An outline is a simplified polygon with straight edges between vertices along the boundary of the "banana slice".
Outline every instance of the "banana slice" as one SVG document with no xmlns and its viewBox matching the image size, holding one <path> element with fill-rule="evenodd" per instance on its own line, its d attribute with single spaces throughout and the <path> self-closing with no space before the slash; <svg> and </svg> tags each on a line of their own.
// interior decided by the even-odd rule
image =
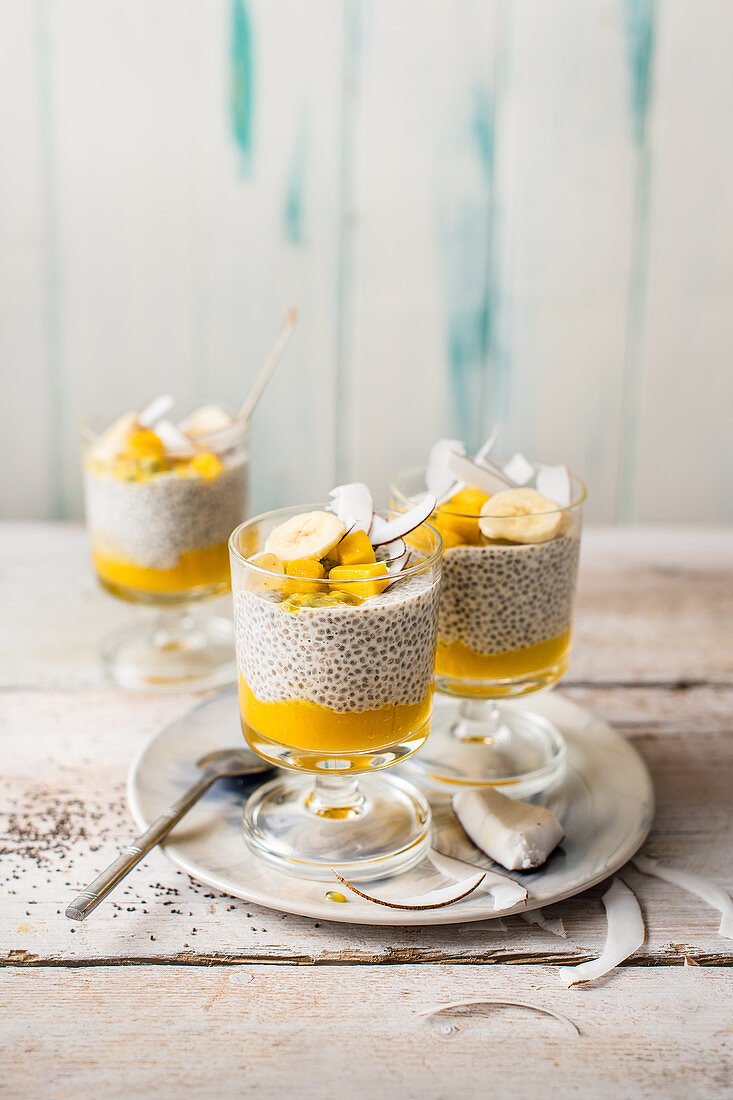
<svg viewBox="0 0 733 1100">
<path fill-rule="evenodd" d="M 533 488 L 517 488 L 495 492 L 481 509 L 479 524 L 482 534 L 490 539 L 498 539 L 525 544 L 549 541 L 561 530 L 564 516 L 559 505 L 545 497 Z"/>
<path fill-rule="evenodd" d="M 326 556 L 342 538 L 346 531 L 346 526 L 336 515 L 323 511 L 314 511 L 294 516 L 273 530 L 266 541 L 265 550 L 269 553 L 275 554 L 284 563 L 298 559 L 320 559 Z"/>
<path fill-rule="evenodd" d="M 249 576 L 246 581 L 246 587 L 255 591 L 263 591 L 282 592 L 284 588 L 285 567 L 282 561 L 273 553 L 261 552 L 256 554 L 249 559 L 251 563 L 271 574 L 277 574 L 278 576 Z M 282 575 L 282 582 L 277 578 Z"/>
</svg>

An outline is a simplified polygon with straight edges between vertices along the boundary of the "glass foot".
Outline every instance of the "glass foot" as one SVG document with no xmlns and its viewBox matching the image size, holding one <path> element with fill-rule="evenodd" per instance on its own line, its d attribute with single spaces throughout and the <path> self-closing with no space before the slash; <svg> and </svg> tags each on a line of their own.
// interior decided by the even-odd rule
<svg viewBox="0 0 733 1100">
<path fill-rule="evenodd" d="M 518 798 L 553 788 L 564 777 L 566 762 L 565 741 L 559 729 L 545 718 L 515 704 L 497 704 L 492 700 L 465 700 L 459 707 L 454 700 L 436 695 L 430 736 L 424 747 L 402 767 L 422 784 L 436 790 L 453 790 L 467 786 L 473 787 L 492 786 Z"/>
<path fill-rule="evenodd" d="M 245 804 L 243 821 L 245 840 L 257 855 L 281 871 L 333 883 L 332 867 L 349 880 L 363 882 L 403 872 L 420 861 L 428 850 L 431 815 L 428 801 L 422 793 L 404 780 L 380 775 L 363 775 L 356 779 L 334 775 L 314 777 L 285 776 L 260 787 Z"/>
<path fill-rule="evenodd" d="M 107 675 L 114 683 L 127 688 L 164 691 L 187 690 L 202 690 L 236 683 L 233 629 L 232 621 L 219 617 L 195 617 L 189 613 L 171 610 L 162 612 L 156 621 L 124 627 L 110 635 L 102 645 L 102 660 Z"/>
</svg>

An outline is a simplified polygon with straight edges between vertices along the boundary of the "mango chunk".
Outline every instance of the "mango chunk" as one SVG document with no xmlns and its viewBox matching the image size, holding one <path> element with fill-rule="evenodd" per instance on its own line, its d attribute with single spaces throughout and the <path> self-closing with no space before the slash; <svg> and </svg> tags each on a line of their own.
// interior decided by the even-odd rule
<svg viewBox="0 0 733 1100">
<path fill-rule="evenodd" d="M 224 470 L 224 465 L 216 455 L 210 452 L 200 452 L 190 459 L 189 466 L 208 482 L 216 477 Z"/>
<path fill-rule="evenodd" d="M 297 559 L 285 563 L 285 572 L 288 578 L 294 578 L 286 580 L 283 589 L 285 596 L 308 594 L 321 592 L 324 586 L 318 583 L 325 575 L 325 570 L 321 562 L 313 559 Z"/>
<path fill-rule="evenodd" d="M 349 566 L 363 564 L 372 564 L 376 562 L 375 552 L 367 535 L 364 531 L 358 531 L 348 534 L 340 541 L 331 553 L 331 556 L 338 566 Z"/>
<path fill-rule="evenodd" d="M 382 562 L 369 564 L 345 566 L 336 566 L 329 571 L 329 580 L 334 581 L 352 582 L 334 586 L 345 592 L 350 593 L 364 599 L 377 595 L 385 590 L 389 582 L 389 575 L 386 563 Z"/>
<path fill-rule="evenodd" d="M 477 489 L 467 488 L 456 493 L 438 509 L 435 524 L 440 532 L 446 549 L 459 545 L 480 545 L 482 541 L 478 520 L 482 508 L 489 498 L 486 494 Z"/>
<path fill-rule="evenodd" d="M 128 438 L 124 452 L 124 457 L 136 459 L 146 457 L 161 457 L 165 452 L 164 444 L 156 433 L 148 429 L 142 429 L 135 432 Z"/>
</svg>

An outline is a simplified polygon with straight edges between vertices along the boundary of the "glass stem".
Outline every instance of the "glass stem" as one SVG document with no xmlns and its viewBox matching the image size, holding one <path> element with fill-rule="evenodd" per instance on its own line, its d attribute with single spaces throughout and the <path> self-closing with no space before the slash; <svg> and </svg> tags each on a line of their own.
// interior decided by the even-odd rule
<svg viewBox="0 0 733 1100">
<path fill-rule="evenodd" d="M 502 728 L 502 714 L 494 699 L 465 699 L 461 704 L 458 718 L 451 727 L 451 734 L 460 741 L 480 741 L 486 744 L 492 744 Z"/>
<path fill-rule="evenodd" d="M 309 811 L 321 817 L 344 819 L 356 817 L 364 807 L 365 798 L 359 788 L 357 780 L 354 776 L 333 773 L 333 775 L 319 774 L 305 804 Z M 333 765 L 339 761 L 332 761 Z"/>
<path fill-rule="evenodd" d="M 156 648 L 167 651 L 179 648 L 193 628 L 193 617 L 188 611 L 177 608 L 164 608 L 159 611 L 154 627 L 154 643 Z"/>
</svg>

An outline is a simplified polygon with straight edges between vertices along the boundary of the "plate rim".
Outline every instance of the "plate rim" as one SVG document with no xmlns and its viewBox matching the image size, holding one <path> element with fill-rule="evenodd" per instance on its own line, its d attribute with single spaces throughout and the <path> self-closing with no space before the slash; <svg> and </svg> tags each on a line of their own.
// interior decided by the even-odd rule
<svg viewBox="0 0 733 1100">
<path fill-rule="evenodd" d="M 529 912 L 578 896 L 615 874 L 640 850 L 649 835 L 655 814 L 655 798 L 653 781 L 647 764 L 634 745 L 594 712 L 568 699 L 559 692 L 552 692 L 553 697 L 577 712 L 591 716 L 594 722 L 604 727 L 607 734 L 633 756 L 647 785 L 648 810 L 639 830 L 598 873 L 591 876 L 581 884 L 553 894 L 552 900 L 528 897 L 527 901 L 509 907 L 480 914 L 461 912 L 460 908 L 416 911 L 394 910 L 376 904 L 372 920 L 368 912 L 350 910 L 352 914 L 323 910 L 328 903 L 304 901 L 297 905 L 270 895 L 263 895 L 256 889 L 246 893 L 194 861 L 178 852 L 164 841 L 158 846 L 169 862 L 195 880 L 227 895 L 277 912 L 344 925 L 356 925 L 380 927 L 414 927 L 477 923 Z M 162 726 L 136 753 L 129 767 L 126 783 L 127 802 L 134 820 L 141 829 L 147 828 L 152 822 L 143 814 L 138 797 L 136 779 L 147 753 L 173 727 L 193 714 L 228 696 L 236 696 L 236 687 L 227 687 L 205 698 Z M 303 878 L 298 881 L 311 884 L 315 881 Z"/>
</svg>

